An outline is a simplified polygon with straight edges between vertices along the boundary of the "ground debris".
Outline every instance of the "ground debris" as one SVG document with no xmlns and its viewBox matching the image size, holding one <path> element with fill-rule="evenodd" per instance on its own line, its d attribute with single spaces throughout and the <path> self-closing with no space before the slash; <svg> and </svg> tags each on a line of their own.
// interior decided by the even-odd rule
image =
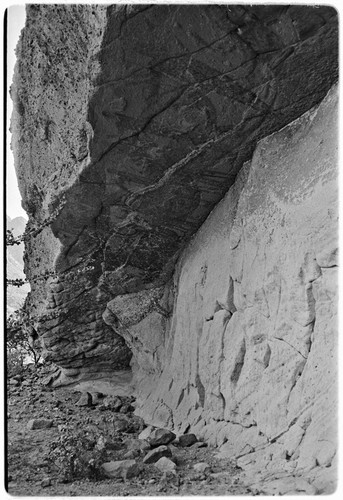
<svg viewBox="0 0 343 500">
<path fill-rule="evenodd" d="M 65 387 L 51 389 L 41 385 L 43 375 L 39 368 L 28 373 L 23 377 L 28 383 L 19 387 L 8 385 L 8 401 L 10 417 L 7 421 L 8 431 L 8 490 L 11 495 L 50 496 L 113 496 L 113 483 L 118 496 L 190 495 L 228 494 L 232 490 L 236 495 L 247 490 L 237 481 L 230 486 L 222 476 L 212 477 L 208 472 L 228 472 L 237 479 L 237 471 L 226 462 L 215 459 L 216 448 L 201 447 L 199 442 L 187 447 L 182 447 L 169 430 L 145 426 L 143 421 L 131 412 L 125 413 L 117 412 L 125 404 L 134 404 L 132 397 L 97 396 L 99 403 L 94 406 L 94 396 L 92 391 L 93 406 L 75 406 L 81 394 Z M 83 452 L 77 458 L 86 464 L 91 477 L 70 478 L 61 468 L 64 455 L 54 462 L 51 450 L 55 447 L 57 452 L 62 443 L 75 443 Z M 106 478 L 105 474 L 95 474 L 102 463 L 119 461 L 131 464 L 128 473 L 122 472 L 116 477 Z M 157 438 L 171 440 L 172 444 L 152 447 L 147 440 L 151 434 Z M 52 427 L 35 427 L 34 432 L 27 430 L 29 421 L 54 423 Z M 206 462 L 205 471 L 194 471 L 194 465 Z M 147 463 L 146 457 L 153 451 L 156 456 L 155 463 Z M 171 466 L 169 471 L 164 470 L 166 462 Z M 163 465 L 162 470 L 155 466 L 159 463 Z M 79 442 L 79 435 L 84 439 L 84 443 Z M 161 448 L 168 451 L 159 454 Z M 45 367 L 44 378 L 48 371 Z"/>
</svg>

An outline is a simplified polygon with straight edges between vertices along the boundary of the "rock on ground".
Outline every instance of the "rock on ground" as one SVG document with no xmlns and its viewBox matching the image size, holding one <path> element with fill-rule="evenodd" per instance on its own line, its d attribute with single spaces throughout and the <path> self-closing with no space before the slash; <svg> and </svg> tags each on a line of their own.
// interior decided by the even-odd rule
<svg viewBox="0 0 343 500">
<path fill-rule="evenodd" d="M 199 462 L 193 466 L 193 469 L 197 472 L 201 473 L 208 472 L 212 469 L 211 468 L 209 464 L 205 462 Z"/>
<path fill-rule="evenodd" d="M 173 461 L 168 458 L 164 456 L 163 456 L 154 464 L 160 471 L 165 472 L 175 472 L 176 470 L 176 465 Z"/>
<path fill-rule="evenodd" d="M 138 437 L 138 438 L 142 440 L 146 440 L 148 439 L 155 428 L 156 427 L 151 426 L 147 426 L 146 428 L 142 430 Z"/>
<path fill-rule="evenodd" d="M 186 434 L 179 436 L 178 441 L 179 445 L 183 447 L 186 447 L 191 446 L 197 442 L 197 439 L 195 435 L 191 433 L 190 434 Z"/>
<path fill-rule="evenodd" d="M 135 460 L 131 459 L 125 459 L 127 460 L 112 461 L 103 463 L 102 466 L 104 473 L 107 477 L 114 478 L 123 477 L 121 478 L 128 479 L 134 477 L 139 473 L 139 466 Z"/>
<path fill-rule="evenodd" d="M 86 393 L 82 393 L 80 398 L 77 402 L 76 405 L 79 406 L 87 406 L 89 407 L 93 405 L 93 399 L 92 395 L 88 392 L 84 392 Z"/>
<path fill-rule="evenodd" d="M 31 419 L 27 424 L 27 429 L 31 430 L 46 429 L 52 427 L 53 423 L 53 421 L 45 419 Z"/>
<path fill-rule="evenodd" d="M 172 453 L 168 446 L 164 445 L 162 445 L 158 447 L 153 449 L 147 453 L 143 460 L 143 462 L 147 464 L 156 463 L 159 459 L 163 457 L 167 457 L 168 458 L 172 456 Z"/>
<path fill-rule="evenodd" d="M 161 428 L 153 429 L 146 439 L 151 446 L 151 447 L 155 447 L 163 445 L 166 445 L 173 441 L 176 437 L 176 435 L 172 432 L 170 430 Z"/>
</svg>

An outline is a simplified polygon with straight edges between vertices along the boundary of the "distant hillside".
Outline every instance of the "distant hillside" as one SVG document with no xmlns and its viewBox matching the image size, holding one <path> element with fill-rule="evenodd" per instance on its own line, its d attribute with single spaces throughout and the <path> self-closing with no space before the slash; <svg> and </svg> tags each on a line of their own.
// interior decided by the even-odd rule
<svg viewBox="0 0 343 500">
<path fill-rule="evenodd" d="M 7 278 L 12 279 L 24 279 L 25 277 L 23 269 L 24 265 L 23 257 L 24 251 L 24 244 L 7 247 L 6 255 L 7 271 Z M 7 315 L 9 315 L 23 304 L 27 294 L 30 290 L 29 284 L 26 284 L 21 287 L 9 286 L 7 289 Z M 22 217 L 18 217 L 11 219 L 8 215 L 6 218 L 6 223 L 7 229 L 13 230 L 13 234 L 16 236 L 23 234 L 27 221 Z"/>
</svg>

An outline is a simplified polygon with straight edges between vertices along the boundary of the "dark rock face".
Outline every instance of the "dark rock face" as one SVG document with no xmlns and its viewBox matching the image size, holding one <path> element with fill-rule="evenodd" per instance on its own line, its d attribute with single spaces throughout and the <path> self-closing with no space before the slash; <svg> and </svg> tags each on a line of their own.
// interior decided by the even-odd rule
<svg viewBox="0 0 343 500">
<path fill-rule="evenodd" d="M 45 355 L 64 369 L 64 382 L 83 373 L 92 374 L 128 368 L 134 352 L 133 366 L 140 359 L 155 368 L 154 362 L 145 358 L 144 347 L 128 328 L 153 312 L 161 331 L 165 329 L 173 302 L 172 290 L 169 285 L 176 261 L 181 251 L 231 185 L 244 162 L 250 158 L 258 140 L 279 129 L 321 101 L 337 78 L 337 14 L 331 7 L 283 6 L 166 5 L 134 6 L 52 6 L 35 5 L 27 7 L 27 23 L 19 44 L 15 82 L 12 91 L 15 108 L 12 123 L 17 170 L 25 208 L 33 225 L 49 217 L 63 200 L 63 208 L 52 224 L 27 244 L 26 272 L 31 282 L 30 304 L 37 317 L 37 327 L 45 346 Z M 42 281 L 41 274 L 46 270 L 53 275 Z M 160 342 L 156 332 L 156 349 Z"/>
</svg>

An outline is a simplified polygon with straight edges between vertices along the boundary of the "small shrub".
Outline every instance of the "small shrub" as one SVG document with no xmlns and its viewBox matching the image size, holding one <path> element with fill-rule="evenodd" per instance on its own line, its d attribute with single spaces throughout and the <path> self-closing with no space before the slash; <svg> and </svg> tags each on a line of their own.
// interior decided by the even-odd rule
<svg viewBox="0 0 343 500">
<path fill-rule="evenodd" d="M 107 459 L 107 453 L 105 449 L 99 449 L 95 446 L 97 442 L 95 432 L 87 431 L 75 431 L 66 427 L 61 430 L 59 437 L 51 443 L 48 456 L 49 461 L 58 468 L 60 475 L 64 480 L 70 482 L 79 479 L 88 479 L 92 481 L 97 481 L 104 478 L 103 472 L 101 466 Z"/>
<path fill-rule="evenodd" d="M 25 357 L 23 353 L 20 349 L 9 349 L 7 352 L 7 374 L 8 378 L 10 378 L 20 374 L 24 371 L 24 357 Z"/>
<path fill-rule="evenodd" d="M 29 316 L 24 307 L 22 308 L 16 311 L 6 318 L 6 332 L 7 356 L 14 360 L 15 356 L 22 356 L 23 360 L 26 358 L 31 358 L 35 364 L 39 364 L 41 347 L 36 339 L 38 339 L 37 332 L 33 333 L 33 327 L 31 326 Z M 31 337 L 29 336 L 29 332 L 31 333 Z"/>
</svg>

